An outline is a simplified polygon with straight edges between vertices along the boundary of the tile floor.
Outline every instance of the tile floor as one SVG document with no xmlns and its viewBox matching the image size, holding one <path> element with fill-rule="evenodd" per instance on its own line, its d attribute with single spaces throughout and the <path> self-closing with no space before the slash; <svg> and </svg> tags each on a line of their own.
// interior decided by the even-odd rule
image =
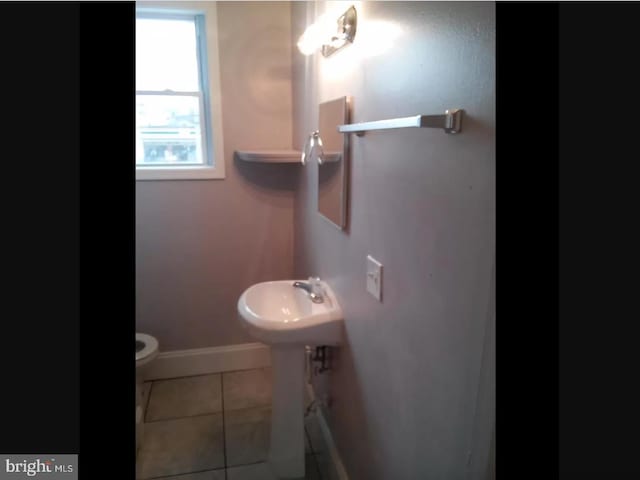
<svg viewBox="0 0 640 480">
<path fill-rule="evenodd" d="M 139 479 L 196 480 L 277 480 L 270 471 L 266 462 L 269 444 L 271 400 L 271 370 L 266 368 L 154 381 L 145 384 L 146 407 L 143 442 L 137 457 L 137 474 Z M 305 420 L 306 480 L 331 480 L 335 478 L 317 421 L 311 414 Z"/>
</svg>

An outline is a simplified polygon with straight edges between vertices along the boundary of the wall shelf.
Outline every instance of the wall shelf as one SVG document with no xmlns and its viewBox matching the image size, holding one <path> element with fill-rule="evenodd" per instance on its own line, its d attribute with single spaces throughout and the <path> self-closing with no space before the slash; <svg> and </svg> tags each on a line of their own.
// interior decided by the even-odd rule
<svg viewBox="0 0 640 480">
<path fill-rule="evenodd" d="M 244 151 L 235 150 L 235 154 L 239 160 L 248 162 L 271 163 L 301 163 L 301 152 L 293 150 L 266 150 Z"/>
</svg>

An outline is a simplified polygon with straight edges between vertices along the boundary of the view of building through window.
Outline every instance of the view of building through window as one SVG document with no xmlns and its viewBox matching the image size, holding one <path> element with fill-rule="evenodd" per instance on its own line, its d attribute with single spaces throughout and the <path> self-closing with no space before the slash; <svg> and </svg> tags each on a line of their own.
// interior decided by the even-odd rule
<svg viewBox="0 0 640 480">
<path fill-rule="evenodd" d="M 201 159 L 198 159 L 197 152 L 201 136 L 198 99 L 194 97 L 147 95 L 138 95 L 136 104 L 139 143 L 142 150 L 137 153 L 138 163 L 177 162 L 202 163 Z"/>
</svg>

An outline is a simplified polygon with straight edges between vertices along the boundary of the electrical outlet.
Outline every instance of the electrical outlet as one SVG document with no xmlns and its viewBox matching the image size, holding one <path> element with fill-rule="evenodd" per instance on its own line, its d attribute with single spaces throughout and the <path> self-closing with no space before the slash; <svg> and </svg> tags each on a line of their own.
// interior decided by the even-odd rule
<svg viewBox="0 0 640 480">
<path fill-rule="evenodd" d="M 368 254 L 367 259 L 366 279 L 367 291 L 373 296 L 380 301 L 382 301 L 382 264 L 369 255 Z"/>
</svg>

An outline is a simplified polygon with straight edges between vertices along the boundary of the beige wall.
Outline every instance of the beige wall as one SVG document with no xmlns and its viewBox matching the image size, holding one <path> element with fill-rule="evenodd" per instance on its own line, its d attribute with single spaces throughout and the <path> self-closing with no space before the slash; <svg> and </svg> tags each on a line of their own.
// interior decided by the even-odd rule
<svg viewBox="0 0 640 480">
<path fill-rule="evenodd" d="M 255 282 L 292 277 L 293 225 L 293 199 L 297 165 L 274 165 L 244 164 L 233 159 L 233 151 L 244 149 L 291 149 L 291 41 L 289 4 L 285 2 L 219 2 L 217 6 L 226 179 L 190 181 L 148 181 L 136 183 L 136 329 L 158 337 L 162 351 L 234 344 L 252 341 L 242 329 L 237 319 L 236 302 L 242 291 Z"/>
<path fill-rule="evenodd" d="M 330 58 L 305 57 L 293 50 L 294 144 L 300 148 L 305 134 L 317 128 L 319 103 L 346 95 L 354 96 L 353 122 L 359 122 L 421 114 L 441 114 L 448 108 L 463 108 L 466 112 L 461 135 L 448 135 L 436 129 L 410 129 L 370 133 L 361 138 L 352 136 L 349 224 L 345 233 L 328 224 L 317 212 L 317 163 L 311 162 L 303 169 L 296 195 L 295 230 L 295 276 L 318 275 L 333 286 L 345 314 L 346 344 L 335 351 L 334 370 L 315 381 L 320 399 L 328 393 L 332 405 L 324 410 L 351 480 L 424 479 L 483 479 L 487 471 L 494 411 L 494 372 L 495 152 L 495 4 L 486 2 L 361 2 L 357 4 L 359 20 L 355 43 Z M 344 2 L 293 3 L 292 45 L 308 23 L 327 8 L 347 9 Z M 383 304 L 366 292 L 366 257 L 369 253 L 384 265 Z M 374 46 L 395 31 L 398 37 L 372 55 Z"/>
</svg>

